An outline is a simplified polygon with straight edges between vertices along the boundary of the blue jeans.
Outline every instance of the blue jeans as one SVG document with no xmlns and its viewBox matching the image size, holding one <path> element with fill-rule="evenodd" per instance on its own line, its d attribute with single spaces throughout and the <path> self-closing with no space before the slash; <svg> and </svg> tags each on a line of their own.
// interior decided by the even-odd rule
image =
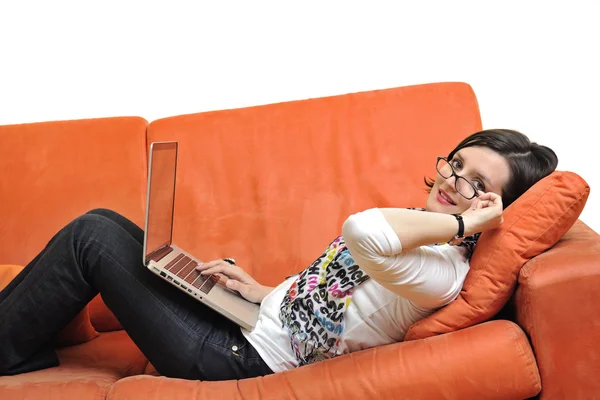
<svg viewBox="0 0 600 400">
<path fill-rule="evenodd" d="M 124 217 L 110 210 L 96 209 L 75 219 L 56 234 L 47 245 L 5 289 L 0 292 L 0 375 L 11 375 L 55 366 L 60 363 L 51 344 L 53 338 L 99 293 L 138 347 L 162 375 L 184 379 L 221 380 L 248 378 L 272 373 L 251 344 L 247 342 L 237 325 L 157 277 L 142 265 L 143 230 Z"/>
</svg>

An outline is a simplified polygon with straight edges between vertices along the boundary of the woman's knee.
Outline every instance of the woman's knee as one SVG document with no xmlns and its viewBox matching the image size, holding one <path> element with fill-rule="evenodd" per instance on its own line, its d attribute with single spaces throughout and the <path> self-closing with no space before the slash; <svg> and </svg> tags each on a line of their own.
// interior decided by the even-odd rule
<svg viewBox="0 0 600 400">
<path fill-rule="evenodd" d="M 98 215 L 110 218 L 111 217 L 119 214 L 116 213 L 116 212 L 110 209 L 102 208 L 96 208 L 87 212 L 85 215 Z"/>
<path fill-rule="evenodd" d="M 86 276 L 93 280 L 98 277 L 96 273 L 101 272 L 104 277 L 115 277 L 114 273 L 119 273 L 123 270 L 122 266 L 134 268 L 142 259 L 142 247 L 136 242 L 117 224 L 104 216 L 92 213 L 87 213 L 75 219 L 72 224 L 69 233 L 73 251 L 80 267 Z M 100 281 L 94 280 L 98 286 Z"/>
<path fill-rule="evenodd" d="M 114 230 L 119 227 L 103 214 L 89 212 L 78 217 L 71 223 L 74 235 L 77 238 L 91 238 L 102 240 L 103 237 L 109 237 L 115 234 Z"/>
</svg>

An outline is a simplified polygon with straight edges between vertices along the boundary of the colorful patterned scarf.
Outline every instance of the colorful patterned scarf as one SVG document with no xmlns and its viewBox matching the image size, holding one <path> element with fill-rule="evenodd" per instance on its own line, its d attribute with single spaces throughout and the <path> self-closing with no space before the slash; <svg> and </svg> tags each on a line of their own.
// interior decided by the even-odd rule
<svg viewBox="0 0 600 400">
<path fill-rule="evenodd" d="M 308 364 L 336 356 L 341 336 L 344 331 L 344 315 L 351 302 L 354 288 L 370 278 L 355 262 L 346 246 L 343 237 L 339 236 L 330 244 L 320 257 L 315 260 L 310 266 L 299 274 L 297 279 L 288 290 L 280 306 L 280 316 L 283 326 L 288 330 L 291 346 L 301 367 Z M 460 245 L 467 249 L 467 259 L 469 259 L 476 245 L 479 234 L 465 238 Z"/>
</svg>

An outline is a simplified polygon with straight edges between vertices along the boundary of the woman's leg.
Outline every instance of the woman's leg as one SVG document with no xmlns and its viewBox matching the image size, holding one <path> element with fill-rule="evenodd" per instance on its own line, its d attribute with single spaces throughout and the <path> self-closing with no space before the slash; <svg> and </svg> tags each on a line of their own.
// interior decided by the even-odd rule
<svg viewBox="0 0 600 400">
<path fill-rule="evenodd" d="M 143 230 L 136 225 L 136 224 L 114 211 L 109 209 L 98 208 L 85 213 L 88 214 L 99 215 L 107 218 L 116 223 L 128 232 L 132 237 L 134 239 L 143 246 L 144 234 Z M 14 288 L 18 286 L 21 282 L 28 274 L 32 267 L 36 264 L 39 257 L 44 253 L 45 249 L 41 253 L 37 255 L 35 259 L 30 262 L 9 284 L 7 287 L 0 292 L 0 304 L 8 294 L 11 293 Z M 56 235 L 45 248 L 49 248 L 53 241 L 58 235 Z"/>
<path fill-rule="evenodd" d="M 9 292 L 0 294 L 0 374 L 12 374 L 56 365 L 56 357 L 49 349 L 49 342 L 99 291 L 107 305 L 116 316 L 131 337 L 160 373 L 168 376 L 193 379 L 234 379 L 267 374 L 271 372 L 241 333 L 239 327 L 154 275 L 142 265 L 142 245 L 139 240 L 139 231 L 133 234 L 118 219 L 92 212 L 76 219 L 56 234 L 47 246 L 26 268 L 27 272 Z"/>
<path fill-rule="evenodd" d="M 143 246 L 144 236 L 144 231 L 134 223 L 125 217 L 114 211 L 109 209 L 99 208 L 90 211 L 85 214 L 99 215 L 107 218 L 114 222 L 129 233 L 139 244 Z"/>
</svg>

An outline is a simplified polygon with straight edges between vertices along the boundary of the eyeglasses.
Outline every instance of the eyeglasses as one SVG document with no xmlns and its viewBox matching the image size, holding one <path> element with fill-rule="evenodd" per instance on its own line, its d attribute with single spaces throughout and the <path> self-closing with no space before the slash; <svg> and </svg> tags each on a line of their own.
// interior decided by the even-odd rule
<svg viewBox="0 0 600 400">
<path fill-rule="evenodd" d="M 437 157 L 436 169 L 438 173 L 442 178 L 447 179 L 453 176 L 455 177 L 455 188 L 459 194 L 468 200 L 472 199 L 479 196 L 476 189 L 471 182 L 470 182 L 465 178 L 456 174 L 453 167 L 445 157 Z"/>
</svg>

